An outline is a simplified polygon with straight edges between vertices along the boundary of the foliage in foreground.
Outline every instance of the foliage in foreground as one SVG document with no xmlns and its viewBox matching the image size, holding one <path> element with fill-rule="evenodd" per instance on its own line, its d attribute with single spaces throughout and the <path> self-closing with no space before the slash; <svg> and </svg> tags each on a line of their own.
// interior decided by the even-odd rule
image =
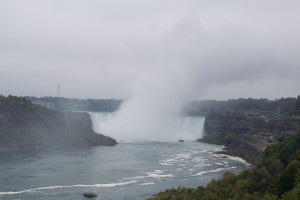
<svg viewBox="0 0 300 200">
<path fill-rule="evenodd" d="M 277 200 L 281 199 L 286 200 L 300 200 L 300 131 L 292 138 L 287 139 L 275 145 L 270 146 L 262 153 L 257 162 L 251 169 L 245 170 L 239 175 L 236 175 L 230 172 L 226 172 L 220 180 L 212 180 L 206 187 L 190 188 L 180 188 L 167 190 L 158 194 L 156 197 L 151 198 L 151 200 L 230 200 L 258 200 L 262 199 L 267 200 Z"/>
</svg>

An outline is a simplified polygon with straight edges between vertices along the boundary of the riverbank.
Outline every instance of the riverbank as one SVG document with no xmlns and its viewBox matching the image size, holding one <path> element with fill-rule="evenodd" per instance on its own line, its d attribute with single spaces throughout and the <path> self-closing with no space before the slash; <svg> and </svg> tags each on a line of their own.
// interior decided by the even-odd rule
<svg viewBox="0 0 300 200">
<path fill-rule="evenodd" d="M 276 200 L 281 199 L 286 200 L 299 199 L 300 189 L 299 169 L 300 163 L 300 130 L 296 135 L 292 137 L 279 142 L 270 146 L 260 154 L 257 160 L 256 165 L 247 170 L 242 171 L 238 176 L 230 172 L 226 172 L 221 179 L 212 181 L 204 187 L 200 186 L 197 188 L 185 188 L 169 189 L 156 195 L 148 200 L 163 200 L 167 199 L 170 200 L 183 199 L 187 200 L 198 199 L 204 199 L 217 200 L 221 199 L 225 200 L 234 199 L 269 199 Z"/>
<path fill-rule="evenodd" d="M 223 151 L 216 152 L 222 154 L 226 154 L 226 155 L 239 157 L 245 160 L 249 163 L 254 164 L 257 153 L 253 151 L 243 148 L 237 145 L 237 134 L 230 133 L 226 132 L 222 132 L 218 133 L 212 133 L 208 134 L 203 138 L 196 141 L 200 142 L 209 143 L 209 144 L 224 145 L 225 147 Z"/>
<path fill-rule="evenodd" d="M 266 118 L 255 116 L 226 115 L 225 115 L 208 115 L 205 119 L 205 123 L 204 127 L 205 133 L 205 137 L 197 141 L 213 144 L 222 145 L 226 147 L 225 151 L 219 152 L 233 156 L 237 156 L 242 158 L 253 164 L 255 160 L 255 158 L 269 146 L 280 140 L 293 137 L 300 128 L 300 121 L 299 117 L 291 117 L 293 116 L 286 117 Z"/>
<path fill-rule="evenodd" d="M 226 147 L 221 151 L 217 152 L 219 154 L 223 154 L 231 156 L 239 157 L 245 160 L 249 163 L 254 164 L 257 154 L 254 152 L 240 147 L 236 145 L 229 145 L 223 142 L 216 142 L 216 140 L 211 140 L 210 138 L 206 137 L 203 138 L 196 141 L 201 142 L 202 142 L 210 144 L 223 145 Z M 223 134 L 221 135 L 220 133 L 220 136 L 223 136 Z"/>
</svg>

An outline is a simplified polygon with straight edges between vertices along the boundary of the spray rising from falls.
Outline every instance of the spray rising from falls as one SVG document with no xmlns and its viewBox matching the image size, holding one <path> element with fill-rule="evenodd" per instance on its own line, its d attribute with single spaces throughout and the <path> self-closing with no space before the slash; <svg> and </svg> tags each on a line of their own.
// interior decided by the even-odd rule
<svg viewBox="0 0 300 200">
<path fill-rule="evenodd" d="M 104 134 L 113 138 L 121 142 L 153 141 L 166 141 L 170 142 L 179 140 L 192 141 L 203 137 L 204 125 L 205 117 L 192 117 L 173 115 L 169 115 L 161 117 L 157 117 L 157 119 L 145 120 L 137 121 L 136 126 L 132 126 L 132 124 L 125 124 L 129 122 L 127 121 L 120 123 L 118 112 L 112 113 L 90 112 L 90 116 L 92 121 L 93 126 L 93 130 L 98 133 Z M 148 122 L 141 126 L 140 122 Z"/>
</svg>

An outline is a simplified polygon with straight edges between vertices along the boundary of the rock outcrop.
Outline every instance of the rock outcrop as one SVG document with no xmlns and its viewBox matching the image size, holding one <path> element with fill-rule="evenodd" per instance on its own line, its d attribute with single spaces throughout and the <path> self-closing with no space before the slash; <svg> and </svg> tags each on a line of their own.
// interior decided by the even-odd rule
<svg viewBox="0 0 300 200">
<path fill-rule="evenodd" d="M 237 133 L 237 145 L 243 148 L 251 151 L 255 153 L 262 152 L 266 147 L 274 142 L 281 137 L 292 137 L 300 128 L 300 117 L 288 117 L 268 118 L 258 117 L 223 115 L 208 115 L 205 119 L 205 130 L 206 134 L 215 133 L 228 132 Z"/>
<path fill-rule="evenodd" d="M 296 131 L 300 130 L 300 118 L 295 117 L 291 117 L 277 118 L 270 119 L 259 117 L 234 116 L 227 115 L 210 115 L 205 117 L 205 131 L 210 132 L 214 132 L 225 131 L 234 132 L 240 134 L 251 132 L 270 132 L 274 136 L 280 137 L 283 136 L 290 136 L 294 135 Z"/>
<path fill-rule="evenodd" d="M 91 192 L 84 192 L 83 195 L 85 197 L 96 197 L 97 195 L 95 193 Z"/>
<path fill-rule="evenodd" d="M 4 112 L 0 113 L 0 151 L 4 151 L 36 148 L 59 147 L 95 146 L 102 145 L 112 146 L 118 143 L 113 139 L 100 134 L 95 133 L 92 129 L 91 120 L 88 113 L 78 112 L 64 112 L 48 111 L 46 112 L 32 112 L 34 113 L 26 112 Z"/>
</svg>

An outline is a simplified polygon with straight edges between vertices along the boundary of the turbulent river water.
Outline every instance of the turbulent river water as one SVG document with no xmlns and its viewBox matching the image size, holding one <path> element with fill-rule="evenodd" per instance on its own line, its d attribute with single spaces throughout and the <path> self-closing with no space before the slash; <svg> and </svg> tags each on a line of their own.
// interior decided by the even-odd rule
<svg viewBox="0 0 300 200">
<path fill-rule="evenodd" d="M 197 142 L 141 142 L 121 143 L 113 147 L 66 148 L 56 149 L 43 149 L 20 151 L 4 152 L 0 152 L 0 199 L 31 200 L 55 200 L 68 199 L 72 200 L 85 199 L 82 195 L 83 192 L 88 191 L 94 192 L 99 195 L 92 199 L 115 200 L 133 200 L 146 199 L 159 192 L 169 188 L 181 186 L 188 187 L 195 187 L 206 185 L 212 178 L 216 179 L 221 177 L 224 172 L 229 171 L 239 173 L 248 164 L 237 158 L 216 154 L 216 152 L 221 150 L 222 146 L 213 145 Z"/>
</svg>

